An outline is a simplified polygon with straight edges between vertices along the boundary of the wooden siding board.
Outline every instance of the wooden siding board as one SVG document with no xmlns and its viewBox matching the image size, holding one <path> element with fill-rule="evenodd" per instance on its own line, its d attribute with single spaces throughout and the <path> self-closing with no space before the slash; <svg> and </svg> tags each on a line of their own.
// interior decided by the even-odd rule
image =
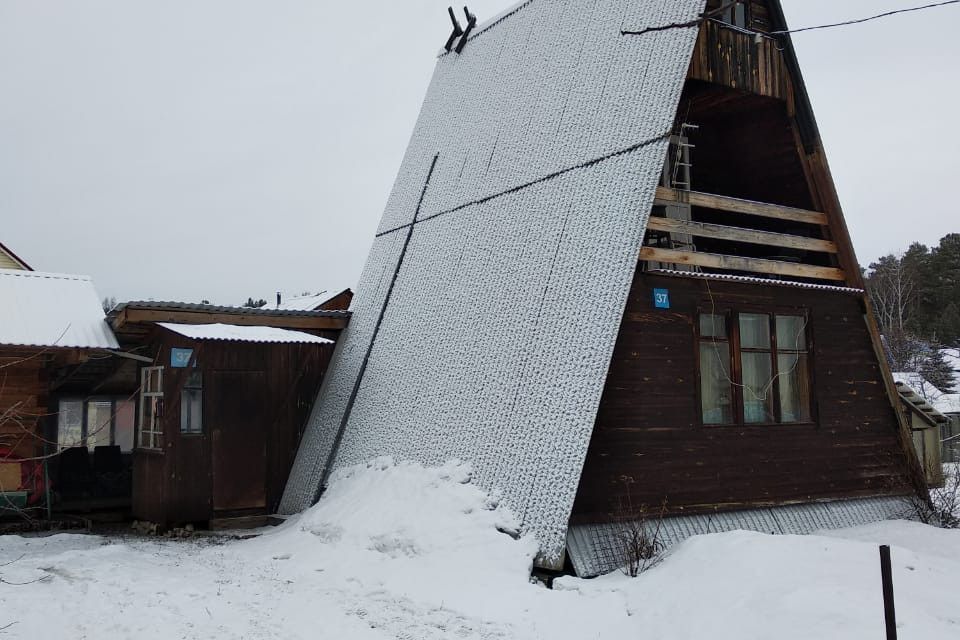
<svg viewBox="0 0 960 640">
<path fill-rule="evenodd" d="M 860 297 L 844 293 L 788 289 L 741 283 L 705 282 L 637 273 L 608 375 L 571 522 L 605 519 L 624 492 L 623 477 L 632 477 L 631 498 L 634 504 L 658 505 L 666 496 L 671 513 L 856 496 L 903 493 L 908 490 L 905 461 L 898 445 L 896 418 L 888 402 L 870 344 Z M 741 426 L 701 426 L 694 321 L 698 309 L 709 309 L 711 293 L 717 308 L 809 309 L 812 336 L 813 397 L 818 422 L 804 425 Z M 670 289 L 672 321 L 661 321 L 651 299 L 653 287 Z"/>
</svg>

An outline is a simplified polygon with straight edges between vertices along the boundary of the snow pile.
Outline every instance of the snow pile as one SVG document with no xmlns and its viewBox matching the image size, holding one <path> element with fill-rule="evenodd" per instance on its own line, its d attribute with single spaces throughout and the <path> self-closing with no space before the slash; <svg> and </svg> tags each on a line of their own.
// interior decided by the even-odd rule
<svg viewBox="0 0 960 640">
<path fill-rule="evenodd" d="M 813 536 L 773 536 L 743 532 L 697 536 L 677 546 L 663 563 L 634 580 L 618 573 L 589 581 L 570 578 L 557 579 L 553 592 L 528 582 L 528 573 L 537 545 L 533 539 L 509 534 L 515 518 L 472 484 L 469 467 L 456 463 L 430 468 L 381 460 L 339 472 L 319 505 L 252 540 L 185 541 L 69 535 L 40 538 L 0 537 L 0 578 L 20 585 L 0 584 L 0 629 L 0 638 L 81 638 L 145 640 L 175 638 L 383 640 L 610 639 L 630 638 L 739 640 L 833 638 L 856 640 L 884 637 L 877 543 L 893 544 L 893 568 L 901 637 L 935 640 L 959 637 L 960 612 L 954 586 L 960 571 L 960 533 L 904 522 L 887 522 Z"/>
</svg>

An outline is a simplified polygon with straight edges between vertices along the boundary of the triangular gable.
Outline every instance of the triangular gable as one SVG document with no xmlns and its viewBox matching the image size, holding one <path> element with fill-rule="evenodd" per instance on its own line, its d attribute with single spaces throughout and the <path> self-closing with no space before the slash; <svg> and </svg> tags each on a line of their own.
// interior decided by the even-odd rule
<svg viewBox="0 0 960 640">
<path fill-rule="evenodd" d="M 315 500 L 334 448 L 334 468 L 385 455 L 433 464 L 455 457 L 472 462 L 479 485 L 499 493 L 527 530 L 537 535 L 546 562 L 561 558 L 567 524 L 606 373 L 696 35 L 697 27 L 667 30 L 641 39 L 621 36 L 624 24 L 664 24 L 694 20 L 703 9 L 703 0 L 633 2 L 537 0 L 523 4 L 487 26 L 476 29 L 462 54 L 442 54 L 354 300 L 354 316 L 339 343 L 280 507 L 286 514 L 305 508 Z"/>
</svg>

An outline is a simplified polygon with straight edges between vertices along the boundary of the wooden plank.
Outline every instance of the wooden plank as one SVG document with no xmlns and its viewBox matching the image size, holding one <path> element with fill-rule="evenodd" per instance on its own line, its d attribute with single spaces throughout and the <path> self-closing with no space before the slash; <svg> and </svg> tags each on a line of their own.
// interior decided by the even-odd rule
<svg viewBox="0 0 960 640">
<path fill-rule="evenodd" d="M 684 203 L 700 207 L 757 216 L 824 226 L 828 224 L 827 216 L 823 213 L 790 207 L 692 191 L 682 191 L 664 187 L 657 187 L 655 204 Z"/>
<path fill-rule="evenodd" d="M 837 253 L 837 245 L 831 241 L 792 235 L 753 230 L 727 226 L 657 217 L 650 217 L 647 228 L 653 230 L 756 244 L 791 248 L 801 250 L 829 253 Z"/>
<path fill-rule="evenodd" d="M 797 277 L 841 281 L 845 281 L 845 273 L 840 269 L 762 259 L 708 253 L 644 247 L 640 253 L 640 260 L 708 267 L 729 270 L 752 272 Z"/>
<path fill-rule="evenodd" d="M 163 309 L 145 309 L 127 308 L 114 322 L 114 330 L 119 331 L 128 323 L 164 322 L 194 324 L 219 323 L 249 326 L 268 326 L 280 328 L 308 330 L 339 330 L 345 328 L 349 321 L 349 317 L 311 316 L 219 313 L 202 311 Z"/>
</svg>

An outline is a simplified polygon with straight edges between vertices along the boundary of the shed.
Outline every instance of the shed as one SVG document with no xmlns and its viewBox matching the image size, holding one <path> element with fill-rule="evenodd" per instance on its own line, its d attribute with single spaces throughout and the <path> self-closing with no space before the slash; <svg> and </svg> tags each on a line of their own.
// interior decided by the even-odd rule
<svg viewBox="0 0 960 640">
<path fill-rule="evenodd" d="M 274 327 L 218 323 L 196 324 L 157 322 L 145 339 L 155 363 L 140 368 L 137 440 L 135 444 L 132 507 L 134 517 L 166 527 L 188 523 L 219 524 L 274 513 L 314 399 L 333 350 L 334 340 L 302 331 Z"/>
</svg>

